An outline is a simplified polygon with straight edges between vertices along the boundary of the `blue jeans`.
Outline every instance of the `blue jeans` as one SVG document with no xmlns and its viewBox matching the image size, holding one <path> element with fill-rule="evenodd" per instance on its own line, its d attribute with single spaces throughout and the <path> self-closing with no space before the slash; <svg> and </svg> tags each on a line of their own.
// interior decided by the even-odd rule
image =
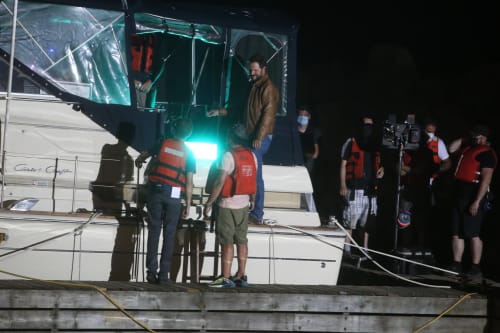
<svg viewBox="0 0 500 333">
<path fill-rule="evenodd" d="M 171 198 L 171 186 L 155 183 L 149 183 L 148 188 L 147 205 L 149 221 L 148 222 L 148 234 L 147 245 L 146 266 L 148 274 L 156 275 L 158 268 L 158 253 L 159 241 L 162 230 L 163 232 L 163 239 L 158 277 L 159 281 L 168 281 L 173 253 L 176 230 L 181 212 L 181 198 Z"/>
<path fill-rule="evenodd" d="M 263 157 L 268 150 L 272 141 L 272 135 L 267 135 L 263 140 L 259 149 L 252 149 L 257 159 L 258 164 L 257 177 L 257 192 L 256 192 L 254 209 L 250 213 L 253 217 L 259 220 L 262 220 L 264 215 L 264 183 L 262 175 Z"/>
</svg>

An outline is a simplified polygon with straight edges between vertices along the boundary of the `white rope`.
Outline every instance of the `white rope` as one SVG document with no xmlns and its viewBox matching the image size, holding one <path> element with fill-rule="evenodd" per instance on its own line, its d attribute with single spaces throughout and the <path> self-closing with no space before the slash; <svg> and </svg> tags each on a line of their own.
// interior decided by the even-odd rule
<svg viewBox="0 0 500 333">
<path fill-rule="evenodd" d="M 101 212 L 95 212 L 90 216 L 88 220 L 72 230 L 52 237 L 39 241 L 11 251 L 4 253 L 0 255 L 0 260 L 4 258 L 12 255 L 21 253 L 32 249 L 42 244 L 46 244 L 55 240 L 69 235 L 76 234 L 80 232 L 89 224 L 94 221 L 97 217 L 101 215 Z"/>
<path fill-rule="evenodd" d="M 359 249 L 361 253 L 383 271 L 396 278 L 414 284 L 427 287 L 451 289 L 451 286 L 447 285 L 437 285 L 424 283 L 412 280 L 394 273 L 384 267 L 370 256 L 368 252 L 370 252 L 418 265 L 441 271 L 451 274 L 458 275 L 458 273 L 450 271 L 437 267 L 425 264 L 411 260 L 386 253 L 362 247 L 357 243 L 347 231 L 343 228 L 339 222 L 335 219 L 334 221 L 336 224 L 352 242 L 350 245 Z M 309 232 L 287 225 L 278 224 L 276 220 L 269 223 L 269 225 L 278 225 L 313 237 L 326 244 L 339 248 L 343 248 L 346 243 L 333 240 L 326 241 L 323 239 L 328 239 L 328 238 L 319 234 Z"/>
</svg>

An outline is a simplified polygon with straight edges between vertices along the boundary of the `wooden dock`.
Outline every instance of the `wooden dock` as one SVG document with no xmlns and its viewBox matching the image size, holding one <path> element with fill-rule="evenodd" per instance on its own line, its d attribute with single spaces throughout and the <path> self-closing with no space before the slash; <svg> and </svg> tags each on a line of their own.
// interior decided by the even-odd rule
<svg viewBox="0 0 500 333">
<path fill-rule="evenodd" d="M 470 333 L 499 332 L 498 294 L 473 293 L 455 289 L 440 289 L 423 287 L 342 285 L 330 286 L 252 285 L 248 288 L 226 289 L 213 289 L 204 284 L 177 284 L 162 286 L 139 282 L 102 282 L 62 284 L 23 280 L 2 280 L 0 284 L 0 332 L 221 332 L 420 332 L 437 332 Z"/>
</svg>

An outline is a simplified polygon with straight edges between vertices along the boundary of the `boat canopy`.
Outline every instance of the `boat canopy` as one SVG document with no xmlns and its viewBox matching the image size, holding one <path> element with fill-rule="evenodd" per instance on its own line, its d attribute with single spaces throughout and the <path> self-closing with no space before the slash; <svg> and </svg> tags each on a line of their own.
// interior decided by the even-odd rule
<svg viewBox="0 0 500 333">
<path fill-rule="evenodd" d="M 129 144 L 139 151 L 147 148 L 164 133 L 166 126 L 174 117 L 192 117 L 195 126 L 194 137 L 199 140 L 217 140 L 226 125 L 242 120 L 248 88 L 247 60 L 256 52 L 267 58 L 269 74 L 280 90 L 280 103 L 273 143 L 265 159 L 266 164 L 285 165 L 301 164 L 300 146 L 295 127 L 296 48 L 297 22 L 283 14 L 266 10 L 210 6 L 201 4 L 147 1 L 24 1 L 7 0 L 0 2 L 0 58 L 7 64 L 14 49 L 14 69 L 40 88 L 39 93 L 53 95 L 65 102 L 73 104 L 75 110 L 83 112 L 95 122 L 117 136 L 122 122 L 136 124 L 135 136 Z M 137 85 L 146 74 L 152 83 L 146 102 L 141 104 Z M 231 116 L 225 119 L 205 117 L 209 109 L 227 107 Z M 0 85 L 6 86 L 7 75 L 5 71 L 0 76 Z M 16 35 L 12 40 L 12 24 L 16 16 Z M 138 62 L 134 60 L 138 54 L 144 58 Z"/>
</svg>

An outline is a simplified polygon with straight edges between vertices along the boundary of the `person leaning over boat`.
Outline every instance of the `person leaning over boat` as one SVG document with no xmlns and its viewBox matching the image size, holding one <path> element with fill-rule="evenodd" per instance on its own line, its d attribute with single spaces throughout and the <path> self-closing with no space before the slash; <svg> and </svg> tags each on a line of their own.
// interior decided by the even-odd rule
<svg viewBox="0 0 500 333">
<path fill-rule="evenodd" d="M 245 128 L 242 124 L 235 124 L 228 132 L 227 138 L 229 150 L 224 153 L 217 167 L 217 172 L 211 175 L 212 179 L 207 179 L 207 184 L 212 184 L 208 190 L 210 194 L 204 208 L 204 219 L 210 218 L 213 204 L 217 201 L 216 219 L 216 233 L 222 248 L 221 263 L 222 275 L 209 284 L 210 287 L 227 288 L 248 286 L 247 277 L 245 272 L 248 255 L 248 240 L 247 236 L 248 226 L 248 215 L 249 209 L 253 208 L 256 190 L 257 190 L 256 177 L 258 165 L 256 156 L 250 149 L 244 148 L 248 143 L 248 138 Z M 231 268 L 234 255 L 234 247 L 236 243 L 238 264 L 238 269 L 235 275 L 231 277 Z"/>
<path fill-rule="evenodd" d="M 148 157 L 153 156 L 149 170 L 147 188 L 148 233 L 146 263 L 147 273 L 147 282 L 152 283 L 168 284 L 174 245 L 177 224 L 180 217 L 187 218 L 190 210 L 193 184 L 193 176 L 196 171 L 196 163 L 194 155 L 184 142 L 191 134 L 193 127 L 192 122 L 188 119 L 181 118 L 175 121 L 172 130 L 172 138 L 163 139 L 155 146 L 139 155 L 135 162 L 139 169 Z M 160 235 L 163 229 L 163 241 L 158 273 L 158 250 Z M 182 212 L 181 198 L 184 194 L 186 204 Z"/>
</svg>

